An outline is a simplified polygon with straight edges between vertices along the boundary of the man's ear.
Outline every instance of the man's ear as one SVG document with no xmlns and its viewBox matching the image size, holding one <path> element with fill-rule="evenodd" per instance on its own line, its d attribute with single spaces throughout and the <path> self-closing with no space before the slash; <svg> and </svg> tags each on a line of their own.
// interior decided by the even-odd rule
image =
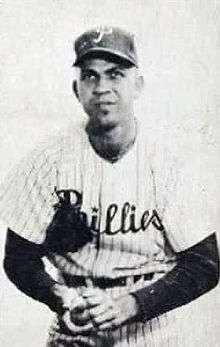
<svg viewBox="0 0 220 347">
<path fill-rule="evenodd" d="M 144 77 L 142 75 L 138 75 L 137 74 L 135 83 L 136 89 L 135 98 L 138 98 L 142 91 L 144 87 Z"/>
<path fill-rule="evenodd" d="M 77 82 L 75 79 L 72 84 L 72 86 L 73 92 L 78 100 L 79 100 L 79 96 Z"/>
</svg>

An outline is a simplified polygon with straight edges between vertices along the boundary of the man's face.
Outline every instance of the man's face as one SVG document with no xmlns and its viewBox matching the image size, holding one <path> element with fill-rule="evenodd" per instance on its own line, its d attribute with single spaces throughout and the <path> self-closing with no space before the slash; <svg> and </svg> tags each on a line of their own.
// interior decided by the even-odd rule
<svg viewBox="0 0 220 347">
<path fill-rule="evenodd" d="M 133 118 L 133 111 L 134 101 L 138 96 L 140 89 L 140 78 L 135 67 L 128 68 L 118 63 L 112 62 L 97 58 L 90 59 L 86 60 L 80 68 L 80 74 L 77 86 L 78 97 L 85 111 L 88 115 L 93 126 L 105 129 L 110 129 L 116 126 L 120 126 L 129 121 Z"/>
</svg>

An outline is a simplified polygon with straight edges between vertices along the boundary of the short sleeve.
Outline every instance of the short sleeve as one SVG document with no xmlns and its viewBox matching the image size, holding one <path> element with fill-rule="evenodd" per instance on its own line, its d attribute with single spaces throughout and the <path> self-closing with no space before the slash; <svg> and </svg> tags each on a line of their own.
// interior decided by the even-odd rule
<svg viewBox="0 0 220 347">
<path fill-rule="evenodd" d="M 171 190 L 167 189 L 166 205 L 164 209 L 163 218 L 163 223 L 169 240 L 175 251 L 179 252 L 191 247 L 204 239 L 216 231 L 219 224 L 220 210 L 219 212 L 220 203 L 217 179 L 215 171 L 207 168 L 206 162 L 202 162 L 200 158 L 199 158 L 193 162 L 192 161 L 181 167 L 177 168 L 175 182 Z"/>
<path fill-rule="evenodd" d="M 2 184 L 0 190 L 0 218 L 5 222 L 7 226 L 23 238 L 35 243 L 40 244 L 44 241 L 46 228 L 50 221 L 54 213 L 53 209 L 54 199 L 53 191 L 54 191 L 55 180 L 54 169 L 50 162 L 49 158 L 44 150 L 38 148 L 37 150 L 34 150 L 13 169 L 10 172 Z"/>
</svg>

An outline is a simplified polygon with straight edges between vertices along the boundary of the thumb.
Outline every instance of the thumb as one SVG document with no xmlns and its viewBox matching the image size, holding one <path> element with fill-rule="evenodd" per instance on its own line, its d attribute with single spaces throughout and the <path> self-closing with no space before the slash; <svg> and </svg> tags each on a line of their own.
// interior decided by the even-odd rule
<svg viewBox="0 0 220 347">
<path fill-rule="evenodd" d="M 82 298 L 84 297 L 79 296 L 78 297 L 72 300 L 70 305 L 70 309 L 73 311 L 81 311 L 85 309 L 86 307 L 87 309 L 87 305 L 86 301 Z"/>
</svg>

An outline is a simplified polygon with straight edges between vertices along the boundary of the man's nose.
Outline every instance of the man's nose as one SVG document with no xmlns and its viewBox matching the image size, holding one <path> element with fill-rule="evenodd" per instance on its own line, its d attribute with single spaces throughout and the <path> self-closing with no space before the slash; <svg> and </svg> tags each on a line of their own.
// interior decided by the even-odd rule
<svg viewBox="0 0 220 347">
<path fill-rule="evenodd" d="M 110 88 L 110 86 L 106 78 L 104 77 L 100 77 L 96 84 L 96 85 L 93 92 L 94 92 L 95 96 L 97 94 L 104 94 L 108 92 L 109 92 Z"/>
</svg>

